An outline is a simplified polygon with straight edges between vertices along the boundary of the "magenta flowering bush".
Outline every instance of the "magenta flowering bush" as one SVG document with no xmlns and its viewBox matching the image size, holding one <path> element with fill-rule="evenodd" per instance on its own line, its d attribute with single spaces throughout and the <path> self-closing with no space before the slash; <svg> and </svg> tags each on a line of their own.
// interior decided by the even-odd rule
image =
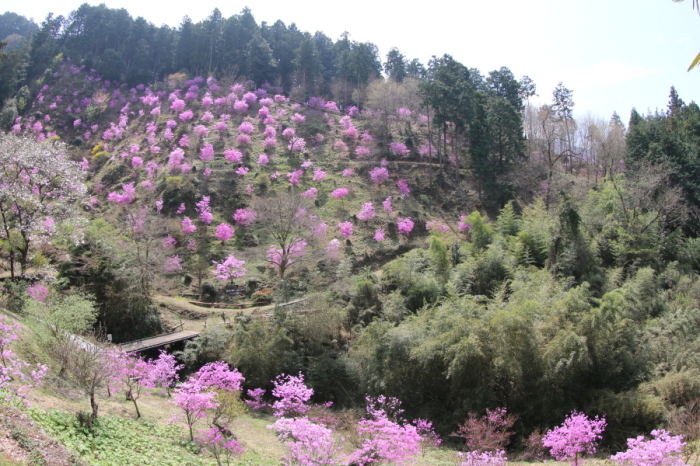
<svg viewBox="0 0 700 466">
<path fill-rule="evenodd" d="M 399 217 L 397 220 L 397 227 L 400 234 L 408 236 L 414 228 L 414 223 L 411 218 L 412 217 L 407 217 L 403 218 Z"/>
<path fill-rule="evenodd" d="M 350 222 L 343 222 L 338 224 L 338 227 L 341 234 L 344 238 L 349 238 L 353 233 L 353 224 Z"/>
<path fill-rule="evenodd" d="M 219 240 L 223 242 L 228 240 L 232 238 L 235 232 L 235 228 L 227 223 L 220 223 L 217 227 L 215 233 L 215 237 Z"/>
<path fill-rule="evenodd" d="M 627 442 L 628 449 L 611 456 L 611 460 L 616 462 L 621 466 L 685 466 L 685 461 L 683 455 L 683 447 L 686 445 L 682 436 L 674 436 L 664 430 L 653 430 L 651 433 L 652 439 L 647 439 L 643 436 L 628 439 Z"/>
<path fill-rule="evenodd" d="M 301 465 L 308 466 L 335 465 L 340 463 L 334 458 L 340 450 L 334 438 L 331 430 L 325 426 L 313 423 L 306 417 L 299 417 L 295 418 L 281 418 L 267 428 L 274 429 L 279 437 L 290 449 L 288 454 L 282 461 L 282 465 Z"/>
<path fill-rule="evenodd" d="M 245 450 L 236 439 L 227 432 L 222 432 L 222 429 L 215 427 L 211 427 L 208 429 L 198 431 L 198 435 L 194 436 L 194 441 L 204 449 L 211 453 L 219 465 L 229 465 L 232 457 L 241 455 Z"/>
<path fill-rule="evenodd" d="M 381 184 L 389 178 L 389 173 L 386 167 L 375 167 L 369 172 L 370 178 L 373 182 L 377 184 Z"/>
<path fill-rule="evenodd" d="M 357 218 L 362 221 L 366 221 L 374 218 L 375 214 L 375 210 L 374 206 L 372 202 L 362 203 L 361 211 L 357 214 Z"/>
<path fill-rule="evenodd" d="M 334 198 L 338 199 L 342 199 L 345 197 L 349 194 L 349 190 L 348 189 L 343 187 L 344 188 L 338 188 L 331 192 L 331 196 Z"/>
<path fill-rule="evenodd" d="M 239 225 L 244 226 L 250 226 L 254 222 L 257 217 L 257 213 L 249 208 L 243 208 L 241 209 L 237 209 L 233 216 L 233 218 Z"/>
<path fill-rule="evenodd" d="M 597 416 L 592 419 L 587 416 L 583 413 L 573 411 L 565 420 L 562 425 L 551 430 L 547 431 L 543 439 L 543 446 L 550 448 L 551 455 L 560 461 L 571 460 L 573 465 L 577 465 L 580 455 L 585 453 L 592 454 L 596 452 L 598 443 L 607 424 L 605 419 Z"/>
<path fill-rule="evenodd" d="M 237 260 L 231 253 L 225 260 L 220 263 L 212 261 L 216 266 L 214 271 L 212 272 L 218 280 L 226 282 L 235 278 L 239 278 L 245 276 L 247 270 L 242 266 L 245 265 L 245 261 Z"/>
<path fill-rule="evenodd" d="M 364 466 L 379 463 L 387 463 L 392 462 L 397 465 L 401 465 L 410 460 L 420 452 L 421 437 L 416 426 L 403 422 L 400 418 L 401 411 L 397 406 L 401 403 L 394 399 L 388 399 L 390 408 L 394 411 L 393 415 L 384 408 L 380 407 L 379 398 L 375 400 L 367 397 L 367 418 L 358 422 L 357 431 L 361 438 L 361 446 L 350 455 L 350 463 Z"/>
<path fill-rule="evenodd" d="M 305 385 L 303 373 L 300 373 L 296 376 L 281 374 L 273 381 L 272 395 L 279 399 L 272 404 L 273 414 L 278 417 L 293 417 L 305 414 L 311 408 L 308 404 L 313 394 L 313 390 Z"/>
</svg>

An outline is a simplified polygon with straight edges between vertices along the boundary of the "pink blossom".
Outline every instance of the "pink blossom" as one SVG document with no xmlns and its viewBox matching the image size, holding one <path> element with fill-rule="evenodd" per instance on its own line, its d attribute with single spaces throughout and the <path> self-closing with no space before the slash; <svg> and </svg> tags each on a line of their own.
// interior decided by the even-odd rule
<svg viewBox="0 0 700 466">
<path fill-rule="evenodd" d="M 182 147 L 189 147 L 189 138 L 187 134 L 183 134 L 179 141 L 178 140 L 178 145 Z"/>
<path fill-rule="evenodd" d="M 164 272 L 168 273 L 172 273 L 177 271 L 182 270 L 182 265 L 181 267 L 182 259 L 178 255 L 174 255 L 165 259 L 165 262 L 163 268 Z"/>
<path fill-rule="evenodd" d="M 273 381 L 273 386 L 272 395 L 279 399 L 272 406 L 274 415 L 278 417 L 294 417 L 302 415 L 307 412 L 310 408 L 307 404 L 310 400 L 313 394 L 313 390 L 305 385 L 303 373 L 300 373 L 296 376 L 281 374 Z"/>
<path fill-rule="evenodd" d="M 295 170 L 286 174 L 287 177 L 291 186 L 296 186 L 300 185 L 301 181 L 301 177 L 303 176 L 304 172 L 303 170 Z"/>
<path fill-rule="evenodd" d="M 369 173 L 371 179 L 374 183 L 381 184 L 389 178 L 389 174 L 388 170 L 384 167 L 374 167 Z"/>
<path fill-rule="evenodd" d="M 375 211 L 374 206 L 372 202 L 362 203 L 362 207 L 361 212 L 357 214 L 357 218 L 363 221 L 371 220 L 375 215 Z"/>
<path fill-rule="evenodd" d="M 426 223 L 426 229 L 429 231 L 436 231 L 442 233 L 446 233 L 450 231 L 450 229 L 448 225 L 441 221 L 435 221 L 431 220 Z"/>
<path fill-rule="evenodd" d="M 282 132 L 282 136 L 286 139 L 289 140 L 295 137 L 295 132 L 294 128 L 288 127 Z"/>
<path fill-rule="evenodd" d="M 238 135 L 236 140 L 238 145 L 242 146 L 246 146 L 250 144 L 251 142 L 251 137 L 246 134 L 242 133 Z"/>
<path fill-rule="evenodd" d="M 397 187 L 402 196 L 408 196 L 411 192 L 408 186 L 408 183 L 403 179 L 399 179 L 397 182 Z"/>
<path fill-rule="evenodd" d="M 408 236 L 414 228 L 414 223 L 411 218 L 412 217 L 407 217 L 403 218 L 399 217 L 397 220 L 398 233 Z"/>
<path fill-rule="evenodd" d="M 228 149 L 224 151 L 224 155 L 227 161 L 235 163 L 241 163 L 242 161 L 243 156 L 242 152 L 236 149 Z"/>
<path fill-rule="evenodd" d="M 296 124 L 303 123 L 305 120 L 305 116 L 302 115 L 298 113 L 296 113 L 292 116 L 291 121 Z"/>
<path fill-rule="evenodd" d="M 244 121 L 238 126 L 238 132 L 246 134 L 250 134 L 254 131 L 254 127 L 250 122 Z"/>
<path fill-rule="evenodd" d="M 348 195 L 349 194 L 349 190 L 347 188 L 343 187 L 342 188 L 338 188 L 331 192 L 331 196 L 337 199 L 342 199 Z"/>
<path fill-rule="evenodd" d="M 214 124 L 214 129 L 220 132 L 224 132 L 227 130 L 227 126 L 226 122 L 222 121 L 219 121 Z"/>
<path fill-rule="evenodd" d="M 350 222 L 345 221 L 347 222 L 338 223 L 338 227 L 342 236 L 345 238 L 349 238 L 353 233 L 353 224 Z"/>
<path fill-rule="evenodd" d="M 181 203 L 176 211 L 176 215 L 177 213 L 178 215 L 182 213 L 186 210 L 186 206 L 185 203 Z"/>
<path fill-rule="evenodd" d="M 193 129 L 193 131 L 197 136 L 201 138 L 206 136 L 209 134 L 209 130 L 206 126 L 202 125 L 196 125 Z"/>
<path fill-rule="evenodd" d="M 266 166 L 269 161 L 269 159 L 267 155 L 266 154 L 262 154 L 258 157 L 257 164 L 264 166 L 265 164 Z"/>
<path fill-rule="evenodd" d="M 683 448 L 686 444 L 683 440 L 683 436 L 674 436 L 664 430 L 653 430 L 651 433 L 653 439 L 647 439 L 643 436 L 627 439 L 628 450 L 613 455 L 610 459 L 616 462 L 621 466 L 685 466 L 685 462 L 683 456 Z"/>
<path fill-rule="evenodd" d="M 249 172 L 249 168 L 243 166 L 239 166 L 235 173 L 239 175 L 244 176 Z"/>
<path fill-rule="evenodd" d="M 275 137 L 266 137 L 263 144 L 265 150 L 273 149 L 277 145 L 277 141 Z"/>
<path fill-rule="evenodd" d="M 38 301 L 45 302 L 49 294 L 49 289 L 39 283 L 35 283 L 27 287 L 26 290 L 29 295 L 33 300 Z M 3 374 L 0 370 L 0 379 Z"/>
<path fill-rule="evenodd" d="M 462 231 L 469 230 L 471 226 L 467 223 L 468 219 L 467 220 L 467 215 L 462 215 L 459 220 L 458 227 L 459 230 Z"/>
<path fill-rule="evenodd" d="M 374 239 L 379 242 L 383 241 L 385 238 L 385 229 L 383 228 L 377 228 L 373 236 Z"/>
<path fill-rule="evenodd" d="M 134 156 L 131 161 L 132 167 L 135 169 L 139 168 L 143 165 L 143 161 L 141 157 L 135 156 Z"/>
<path fill-rule="evenodd" d="M 602 439 L 602 435 L 607 423 L 605 419 L 597 416 L 593 419 L 589 418 L 583 413 L 573 411 L 565 420 L 562 425 L 548 431 L 543 438 L 542 442 L 543 446 L 551 449 L 551 453 L 557 460 L 562 461 L 572 459 L 574 464 L 578 464 L 578 459 L 580 454 L 585 453 L 592 454 L 596 452 L 598 440 Z"/>
<path fill-rule="evenodd" d="M 197 229 L 189 217 L 185 216 L 182 221 L 181 224 L 181 230 L 182 234 L 187 235 L 191 234 L 192 233 Z"/>
<path fill-rule="evenodd" d="M 235 232 L 235 228 L 227 223 L 221 223 L 216 227 L 215 237 L 219 240 L 223 242 L 228 240 L 232 238 Z"/>
<path fill-rule="evenodd" d="M 289 151 L 296 152 L 304 152 L 306 149 L 306 143 L 304 139 L 300 137 L 293 137 L 290 141 L 288 147 L 287 147 Z"/>
<path fill-rule="evenodd" d="M 216 266 L 215 270 L 212 272 L 218 280 L 226 282 L 235 278 L 239 278 L 244 277 L 247 271 L 243 266 L 245 261 L 235 259 L 234 255 L 229 255 L 225 260 L 220 263 L 213 261 Z"/>
<path fill-rule="evenodd" d="M 242 113 L 248 110 L 249 107 L 247 103 L 243 101 L 239 100 L 238 100 L 234 103 L 233 108 L 233 110 L 237 112 Z"/>
<path fill-rule="evenodd" d="M 313 187 L 309 189 L 302 194 L 303 196 L 311 198 L 316 198 L 318 193 L 318 189 Z"/>
<path fill-rule="evenodd" d="M 314 174 L 312 180 L 313 181 L 321 181 L 326 178 L 326 172 L 318 168 L 314 170 Z"/>
<path fill-rule="evenodd" d="M 190 110 L 185 110 L 185 111 L 179 114 L 178 117 L 181 121 L 188 121 L 192 119 L 194 115 L 192 111 Z"/>
<path fill-rule="evenodd" d="M 213 120 L 214 117 L 212 113 L 208 111 L 206 111 L 203 115 L 200 120 L 204 122 L 208 122 L 212 120 Z"/>
<path fill-rule="evenodd" d="M 208 143 L 201 148 L 200 155 L 200 159 L 204 161 L 209 161 L 213 160 L 214 156 L 214 149 L 212 144 Z"/>
<path fill-rule="evenodd" d="M 392 212 L 393 212 L 392 200 L 392 196 L 391 196 L 387 198 L 382 202 L 383 208 L 384 210 L 391 213 Z"/>
<path fill-rule="evenodd" d="M 313 236 L 316 238 L 322 238 L 326 236 L 327 232 L 328 225 L 323 222 L 313 226 L 312 231 Z"/>
<path fill-rule="evenodd" d="M 185 107 L 186 103 L 184 100 L 179 99 L 175 99 L 170 105 L 170 109 L 174 111 L 174 112 L 178 112 L 182 111 Z"/>
<path fill-rule="evenodd" d="M 233 216 L 233 218 L 239 225 L 244 226 L 248 226 L 252 224 L 255 220 L 257 216 L 257 213 L 251 209 L 247 208 L 237 209 Z"/>
</svg>

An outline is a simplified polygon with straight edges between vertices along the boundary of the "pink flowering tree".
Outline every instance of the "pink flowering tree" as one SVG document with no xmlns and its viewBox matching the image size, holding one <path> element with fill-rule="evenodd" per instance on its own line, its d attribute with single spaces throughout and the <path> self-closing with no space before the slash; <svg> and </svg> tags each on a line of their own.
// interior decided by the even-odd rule
<svg viewBox="0 0 700 466">
<path fill-rule="evenodd" d="M 350 455 L 350 463 L 364 466 L 379 463 L 391 463 L 402 465 L 420 453 L 421 437 L 416 426 L 403 421 L 399 418 L 398 414 L 393 415 L 385 408 L 378 406 L 377 401 L 367 397 L 367 417 L 358 422 L 357 431 L 361 439 L 361 446 Z"/>
<path fill-rule="evenodd" d="M 291 266 L 302 262 L 310 258 L 309 251 L 313 247 L 314 239 L 311 234 L 320 221 L 316 216 L 312 215 L 313 204 L 310 198 L 301 194 L 285 194 L 272 197 L 254 199 L 253 204 L 258 216 L 256 223 L 258 229 L 271 243 L 267 253 L 267 260 L 270 265 L 278 270 L 280 279 L 284 279 Z"/>
<path fill-rule="evenodd" d="M 336 442 L 330 429 L 322 425 L 313 423 L 306 417 L 298 417 L 294 418 L 281 418 L 267 428 L 276 430 L 278 436 L 289 448 L 289 452 L 283 460 L 283 464 L 316 466 L 341 464 L 335 458 L 340 449 Z"/>
<path fill-rule="evenodd" d="M 411 218 L 412 217 L 407 217 L 403 218 L 399 217 L 397 220 L 397 224 L 398 232 L 403 235 L 408 236 L 414 228 L 414 223 Z"/>
<path fill-rule="evenodd" d="M 308 244 L 303 238 L 295 238 L 294 240 L 286 244 L 285 248 L 276 247 L 275 245 L 271 245 L 267 252 L 267 260 L 271 268 L 276 268 L 279 272 L 280 277 L 284 277 L 287 268 L 290 267 L 295 259 L 301 257 L 305 254 Z"/>
<path fill-rule="evenodd" d="M 86 173 L 77 162 L 71 161 L 67 156 L 67 147 L 60 142 L 48 141 L 40 143 L 31 138 L 27 138 L 10 133 L 1 133 L 0 138 L 0 242 L 10 245 L 5 251 L 11 279 L 24 274 L 34 246 L 52 233 L 43 228 L 45 219 L 50 216 L 57 225 L 68 227 L 65 231 L 71 231 L 70 241 L 78 242 L 83 222 L 83 203 L 87 200 Z"/>
<path fill-rule="evenodd" d="M 353 225 L 351 222 L 347 221 L 345 222 L 338 223 L 338 228 L 342 236 L 347 239 L 348 238 L 353 235 Z"/>
<path fill-rule="evenodd" d="M 389 177 L 389 173 L 386 167 L 374 167 L 369 173 L 371 181 L 377 184 L 380 184 L 386 181 Z"/>
<path fill-rule="evenodd" d="M 230 435 L 226 436 L 227 432 L 215 427 L 210 427 L 209 429 L 199 430 L 197 435 L 194 437 L 194 441 L 201 447 L 209 452 L 214 458 L 219 466 L 229 465 L 233 457 L 241 455 L 244 450 L 236 438 Z"/>
<path fill-rule="evenodd" d="M 372 202 L 364 203 L 362 205 L 361 211 L 357 214 L 357 218 L 362 221 L 366 221 L 374 218 L 375 214 L 375 210 L 374 206 Z"/>
<path fill-rule="evenodd" d="M 177 363 L 175 356 L 166 352 L 161 350 L 158 358 L 154 360 L 150 361 L 151 368 L 148 374 L 148 380 L 146 386 L 164 388 L 169 397 L 170 395 L 170 391 L 179 378 L 178 372 L 185 367 Z"/>
<path fill-rule="evenodd" d="M 217 227 L 215 233 L 215 237 L 223 243 L 224 242 L 232 238 L 235 232 L 235 228 L 227 223 L 220 223 Z"/>
<path fill-rule="evenodd" d="M 602 433 L 605 429 L 606 425 L 606 420 L 597 416 L 592 419 L 582 413 L 574 411 L 565 419 L 563 424 L 547 432 L 543 438 L 542 445 L 547 448 L 550 448 L 551 455 L 560 461 L 571 460 L 573 465 L 578 465 L 579 456 L 585 453 L 592 454 L 596 452 L 598 443 L 602 438 Z"/>
<path fill-rule="evenodd" d="M 281 374 L 273 382 L 272 395 L 279 399 L 272 404 L 273 414 L 278 417 L 296 417 L 304 414 L 310 409 L 309 402 L 314 393 L 313 390 L 305 385 L 303 373 L 300 373 L 296 376 Z"/>
<path fill-rule="evenodd" d="M 216 269 L 212 272 L 216 277 L 219 280 L 223 282 L 227 282 L 234 279 L 244 277 L 247 271 L 243 266 L 246 261 L 238 260 L 231 254 L 223 261 L 219 263 L 215 261 L 212 262 L 216 265 Z"/>
<path fill-rule="evenodd" d="M 216 392 L 204 390 L 200 385 L 188 381 L 178 386 L 174 391 L 172 403 L 181 409 L 185 417 L 185 421 L 188 427 L 190 436 L 190 441 L 194 441 L 194 437 L 193 428 L 196 422 L 206 417 L 208 411 L 216 408 L 220 405 L 215 401 L 216 396 Z"/>
</svg>

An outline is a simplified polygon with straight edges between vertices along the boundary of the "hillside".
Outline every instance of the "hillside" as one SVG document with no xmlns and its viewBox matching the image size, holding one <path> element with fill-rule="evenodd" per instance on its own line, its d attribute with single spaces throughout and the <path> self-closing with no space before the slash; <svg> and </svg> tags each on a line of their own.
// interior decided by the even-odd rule
<svg viewBox="0 0 700 466">
<path fill-rule="evenodd" d="M 546 431 L 576 420 L 592 432 L 582 449 L 601 457 L 624 450 L 628 438 L 666 428 L 667 457 L 680 462 L 680 434 L 686 439 L 683 462 L 690 464 L 698 451 L 700 248 L 698 241 L 700 110 L 695 103 L 685 104 L 672 87 L 668 113 L 642 116 L 634 110 L 627 128 L 616 114 L 610 121 L 573 120 L 571 91 L 559 84 L 549 105 L 526 105 L 535 89 L 503 67 L 484 77 L 446 55 L 432 60 L 425 75 L 358 79 L 351 89 L 340 87 L 313 98 L 299 75 L 278 88 L 258 79 L 239 82 L 224 72 L 202 77 L 177 71 L 146 86 L 121 69 L 109 80 L 90 67 L 90 58 L 56 55 L 3 104 L 0 140 L 0 258 L 3 271 L 0 388 L 6 400 L 0 415 L 23 427 L 2 431 L 5 444 L 26 464 L 58 444 L 56 455 L 78 464 L 223 464 L 231 452 L 233 464 L 306 464 L 300 457 L 312 450 L 315 464 L 402 463 L 410 453 L 418 464 L 502 464 L 506 459 L 541 460 L 558 448 L 548 443 Z M 118 344 L 179 329 L 196 332 L 197 338 L 134 358 L 116 350 Z"/>
</svg>

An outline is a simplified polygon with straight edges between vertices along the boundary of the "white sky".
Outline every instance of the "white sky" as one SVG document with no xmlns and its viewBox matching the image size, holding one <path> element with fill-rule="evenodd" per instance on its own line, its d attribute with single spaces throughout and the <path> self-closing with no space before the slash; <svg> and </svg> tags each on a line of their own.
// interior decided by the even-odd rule
<svg viewBox="0 0 700 466">
<path fill-rule="evenodd" d="M 527 74 L 535 81 L 541 102 L 550 102 L 553 88 L 560 81 L 574 91 L 575 113 L 580 116 L 588 113 L 608 119 L 615 109 L 626 123 L 633 105 L 641 113 L 666 108 L 670 86 L 674 84 L 683 100 L 700 102 L 700 68 L 689 73 L 685 69 L 700 50 L 700 16 L 691 8 L 692 2 L 675 3 L 671 0 L 538 0 L 460 1 L 434 0 L 427 3 L 401 3 L 382 0 L 357 0 L 346 3 L 315 0 L 253 2 L 249 0 L 199 0 L 195 2 L 162 2 L 138 0 L 108 0 L 104 2 L 90 0 L 90 4 L 104 3 L 111 8 L 126 8 L 133 17 L 140 16 L 157 25 L 177 26 L 186 14 L 195 21 L 203 20 L 217 6 L 226 18 L 249 6 L 257 22 L 265 21 L 271 24 L 280 19 L 288 25 L 295 21 L 299 30 L 313 32 L 320 30 L 334 40 L 347 30 L 352 40 L 374 42 L 379 48 L 382 61 L 390 48 L 396 45 L 407 58 L 419 58 L 425 65 L 432 55 L 449 54 L 468 67 L 479 68 L 484 76 L 490 70 L 508 66 L 518 78 Z M 67 15 L 85 1 L 80 0 L 34 0 L 12 3 L 12 11 L 40 23 L 49 12 Z"/>
</svg>

